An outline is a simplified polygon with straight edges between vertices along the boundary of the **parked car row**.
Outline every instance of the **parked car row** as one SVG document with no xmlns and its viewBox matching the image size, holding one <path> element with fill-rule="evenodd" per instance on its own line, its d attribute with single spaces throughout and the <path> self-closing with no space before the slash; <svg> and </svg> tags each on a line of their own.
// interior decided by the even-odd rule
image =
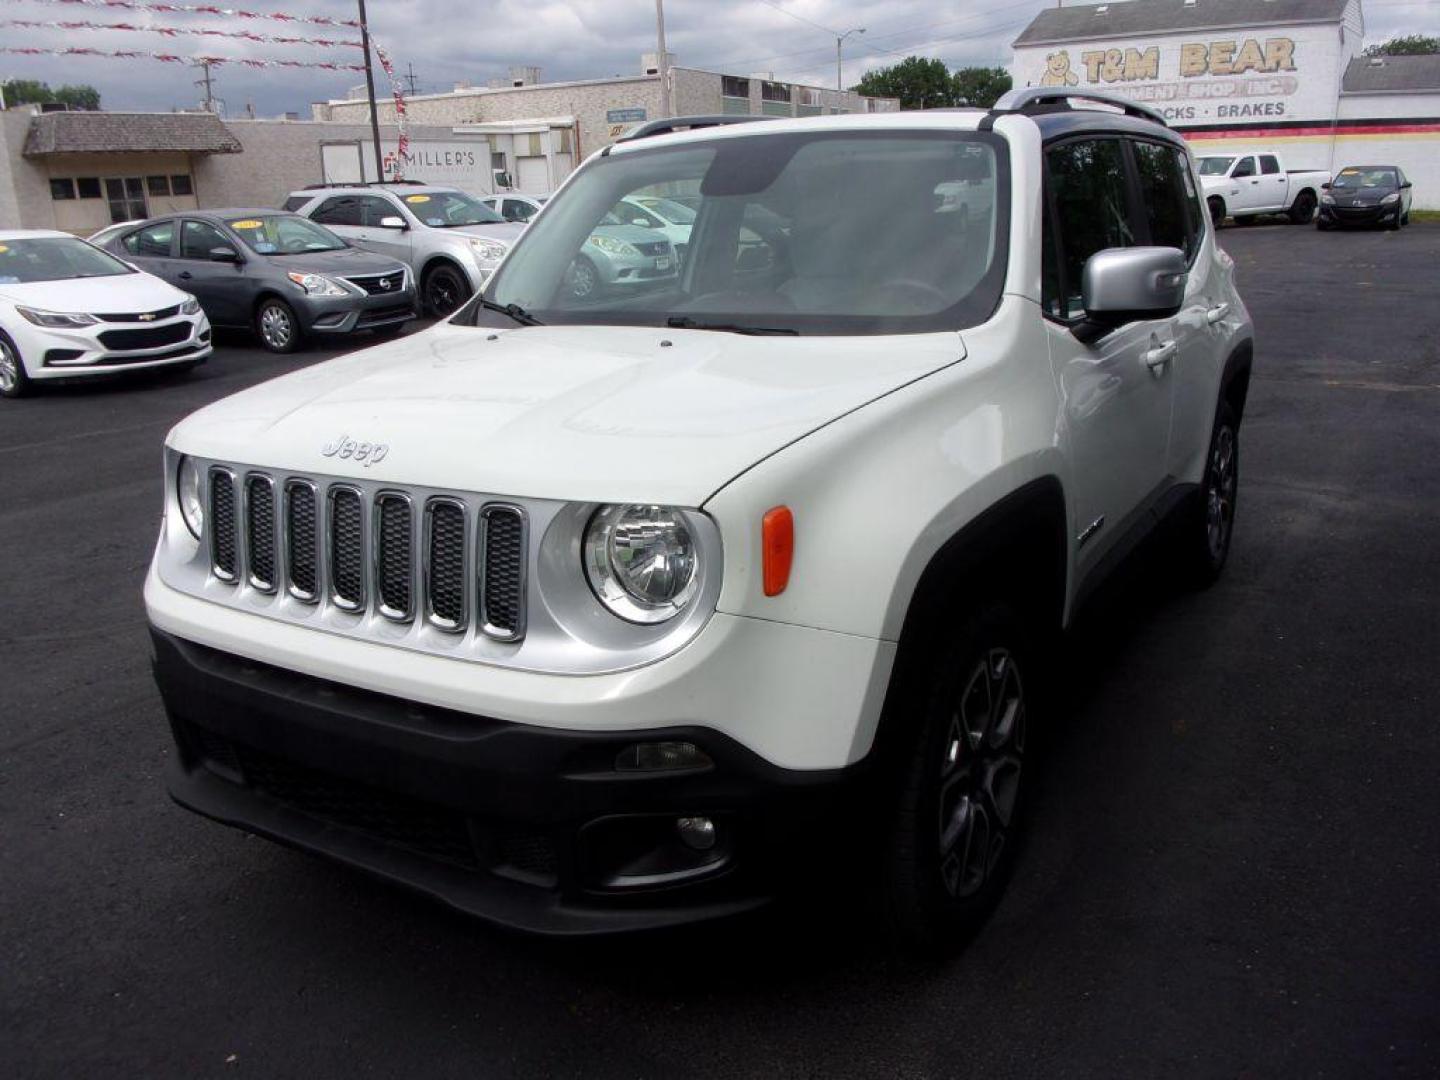
<svg viewBox="0 0 1440 1080">
<path fill-rule="evenodd" d="M 1210 215 L 1217 228 L 1228 216 L 1240 223 L 1251 224 L 1264 214 L 1285 214 L 1294 224 L 1314 223 L 1321 230 L 1343 225 L 1382 225 L 1396 230 L 1409 223 L 1412 185 L 1399 167 L 1391 165 L 1346 166 L 1336 173 L 1333 181 L 1325 170 L 1286 170 L 1279 154 L 1264 153 L 1199 156 L 1196 163 Z"/>
</svg>

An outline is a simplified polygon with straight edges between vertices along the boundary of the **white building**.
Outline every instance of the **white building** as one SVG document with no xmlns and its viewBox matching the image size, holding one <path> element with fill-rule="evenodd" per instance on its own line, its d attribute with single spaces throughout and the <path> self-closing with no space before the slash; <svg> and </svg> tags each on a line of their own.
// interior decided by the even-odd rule
<svg viewBox="0 0 1440 1080">
<path fill-rule="evenodd" d="M 1335 170 L 1349 164 L 1395 164 L 1414 181 L 1414 206 L 1440 209 L 1440 56 L 1369 59 L 1359 55 L 1365 38 L 1361 0 L 1114 0 L 1110 2 L 1043 9 L 1015 41 L 1011 72 L 1016 85 L 1050 85 L 1111 91 L 1154 106 L 1202 152 L 1275 149 L 1284 155 L 1287 167 Z"/>
</svg>

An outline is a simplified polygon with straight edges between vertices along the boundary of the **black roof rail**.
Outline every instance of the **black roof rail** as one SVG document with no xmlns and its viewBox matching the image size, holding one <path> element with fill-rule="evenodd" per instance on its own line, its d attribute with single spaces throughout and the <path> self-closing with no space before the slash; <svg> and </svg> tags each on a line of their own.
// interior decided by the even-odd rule
<svg viewBox="0 0 1440 1080">
<path fill-rule="evenodd" d="M 614 141 L 620 143 L 685 130 L 689 130 L 740 123 L 773 120 L 777 117 L 753 115 L 714 114 L 683 116 L 642 122 L 628 130 Z"/>
<path fill-rule="evenodd" d="M 341 182 L 319 183 L 306 185 L 300 190 L 315 190 L 335 188 L 364 188 L 380 186 L 406 185 L 421 186 L 429 186 L 425 181 L 397 179 L 391 180 L 368 182 Z"/>
<path fill-rule="evenodd" d="M 1069 87 L 1024 87 L 1010 90 L 997 100 L 991 110 L 991 116 L 1036 111 L 1046 106 L 1067 106 L 1071 100 L 1093 102 L 1121 110 L 1127 116 L 1150 121 L 1169 127 L 1160 111 L 1118 95 L 1102 91 L 1080 90 Z"/>
</svg>

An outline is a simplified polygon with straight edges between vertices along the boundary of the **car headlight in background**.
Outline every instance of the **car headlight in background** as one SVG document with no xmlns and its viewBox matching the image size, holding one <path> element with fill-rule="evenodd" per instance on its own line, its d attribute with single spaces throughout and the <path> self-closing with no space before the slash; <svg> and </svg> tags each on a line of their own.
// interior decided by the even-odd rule
<svg viewBox="0 0 1440 1080">
<path fill-rule="evenodd" d="M 697 586 L 698 557 L 694 539 L 681 511 L 670 507 L 632 504 L 602 506 L 593 515 L 584 533 L 583 556 L 587 578 L 598 599 L 616 616 L 631 622 L 649 625 L 665 621 L 681 613 L 693 597 Z"/>
<path fill-rule="evenodd" d="M 1335 201 L 1334 197 L 1327 193 L 1321 195 L 1320 200 L 1321 204 L 1326 205 L 1334 205 Z"/>
<path fill-rule="evenodd" d="M 1380 201 L 1380 205 L 1392 205 L 1400 201 L 1400 192 L 1393 192 L 1384 196 Z"/>
<path fill-rule="evenodd" d="M 341 297 L 353 295 L 339 283 L 319 274 L 307 273 L 289 272 L 287 276 L 296 286 L 309 295 L 324 297 Z"/>
<path fill-rule="evenodd" d="M 468 241 L 471 250 L 482 262 L 498 262 L 508 253 L 508 246 L 495 240 L 479 238 L 473 238 Z"/>
<path fill-rule="evenodd" d="M 586 242 L 609 254 L 625 256 L 639 256 L 639 250 L 627 242 L 610 237 L 598 235 L 590 235 Z"/>
<path fill-rule="evenodd" d="M 182 314 L 189 315 L 194 315 L 200 313 L 200 305 L 198 300 L 194 297 L 190 295 L 182 304 L 180 308 Z"/>
<path fill-rule="evenodd" d="M 204 515 L 201 487 L 200 471 L 194 460 L 187 456 L 181 456 L 177 472 L 177 500 L 182 518 L 187 528 L 197 540 L 201 537 L 203 527 Z"/>
<path fill-rule="evenodd" d="M 17 305 L 16 309 L 19 314 L 32 324 L 49 328 L 77 328 L 96 324 L 99 320 L 90 314 L 50 312 Z"/>
</svg>

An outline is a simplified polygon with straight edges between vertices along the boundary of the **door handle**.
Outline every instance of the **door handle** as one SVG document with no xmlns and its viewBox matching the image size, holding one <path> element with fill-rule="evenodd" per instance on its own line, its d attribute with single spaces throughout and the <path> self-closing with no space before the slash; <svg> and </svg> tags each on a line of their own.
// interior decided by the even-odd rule
<svg viewBox="0 0 1440 1080">
<path fill-rule="evenodd" d="M 1228 303 L 1221 303 L 1208 309 L 1205 316 L 1207 324 L 1213 325 L 1225 318 L 1229 311 L 1229 307 Z"/>
<path fill-rule="evenodd" d="M 188 280 L 192 279 L 192 274 L 188 271 L 183 271 L 178 274 L 179 278 L 183 280 Z"/>
<path fill-rule="evenodd" d="M 1154 371 L 1158 372 L 1177 354 L 1178 346 L 1174 340 L 1147 350 L 1144 354 L 1145 363 Z"/>
</svg>

